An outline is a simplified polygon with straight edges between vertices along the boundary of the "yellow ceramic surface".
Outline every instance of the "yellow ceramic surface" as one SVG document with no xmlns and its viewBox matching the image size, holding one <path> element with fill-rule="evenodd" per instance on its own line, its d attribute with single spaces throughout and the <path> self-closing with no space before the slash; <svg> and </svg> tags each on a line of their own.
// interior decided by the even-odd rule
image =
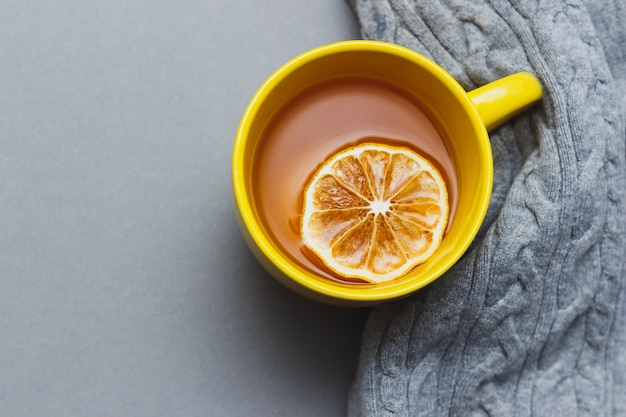
<svg viewBox="0 0 626 417">
<path fill-rule="evenodd" d="M 499 80 L 467 93 L 448 73 L 432 61 L 409 49 L 392 44 L 373 41 L 345 41 L 319 47 L 303 54 L 286 63 L 267 79 L 251 100 L 241 120 L 234 146 L 232 168 L 235 201 L 239 223 L 247 243 L 258 260 L 276 279 L 295 291 L 314 300 L 343 306 L 367 306 L 408 295 L 437 279 L 458 261 L 470 245 L 483 221 L 490 199 L 493 175 L 492 155 L 487 130 L 494 128 L 541 98 L 541 87 L 532 74 L 519 73 Z M 432 258 L 408 274 L 396 280 L 382 284 L 358 285 L 336 282 L 319 277 L 290 259 L 266 232 L 258 214 L 251 176 L 258 143 L 268 122 L 284 103 L 304 89 L 322 81 L 347 76 L 370 77 L 396 86 L 416 98 L 443 130 L 450 141 L 449 146 L 458 174 L 458 189 L 456 214 L 440 247 Z"/>
</svg>

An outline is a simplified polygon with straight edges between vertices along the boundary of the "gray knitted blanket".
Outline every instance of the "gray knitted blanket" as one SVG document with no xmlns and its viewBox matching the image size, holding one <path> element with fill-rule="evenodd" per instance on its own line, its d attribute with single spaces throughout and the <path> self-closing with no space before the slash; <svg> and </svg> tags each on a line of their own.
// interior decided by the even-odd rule
<svg viewBox="0 0 626 417">
<path fill-rule="evenodd" d="M 349 400 L 350 416 L 626 416 L 626 307 L 625 303 L 626 211 L 626 175 L 625 154 L 626 132 L 626 0 L 351 0 L 365 38 L 394 42 L 412 48 L 441 64 L 468 90 L 517 71 L 527 70 L 537 75 L 544 88 L 544 99 L 534 108 L 491 134 L 495 165 L 494 191 L 488 215 L 479 235 L 465 257 L 443 277 L 410 298 L 374 308 L 364 331 L 359 367 Z"/>
</svg>

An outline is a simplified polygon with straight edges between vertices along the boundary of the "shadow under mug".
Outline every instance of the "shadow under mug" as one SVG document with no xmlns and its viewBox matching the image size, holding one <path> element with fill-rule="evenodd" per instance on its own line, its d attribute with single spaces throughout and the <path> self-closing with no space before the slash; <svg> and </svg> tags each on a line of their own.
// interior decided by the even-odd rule
<svg viewBox="0 0 626 417">
<path fill-rule="evenodd" d="M 237 219 L 247 244 L 264 268 L 283 284 L 300 294 L 317 301 L 344 306 L 368 306 L 406 296 L 434 281 L 454 265 L 466 251 L 475 237 L 484 219 L 491 196 L 493 173 L 493 164 L 488 132 L 524 110 L 541 98 L 542 90 L 536 78 L 529 73 L 521 72 L 503 78 L 467 93 L 451 75 L 435 63 L 412 50 L 391 43 L 358 40 L 338 42 L 313 49 L 294 58 L 275 71 L 260 87 L 248 105 L 240 122 L 233 149 L 232 172 Z M 357 285 L 328 279 L 299 264 L 275 241 L 263 220 L 259 210 L 255 187 L 253 173 L 264 130 L 279 111 L 302 91 L 320 83 L 347 77 L 357 77 L 385 83 L 401 90 L 415 99 L 441 130 L 456 170 L 456 213 L 451 220 L 441 245 L 431 258 L 402 277 L 385 283 Z"/>
</svg>

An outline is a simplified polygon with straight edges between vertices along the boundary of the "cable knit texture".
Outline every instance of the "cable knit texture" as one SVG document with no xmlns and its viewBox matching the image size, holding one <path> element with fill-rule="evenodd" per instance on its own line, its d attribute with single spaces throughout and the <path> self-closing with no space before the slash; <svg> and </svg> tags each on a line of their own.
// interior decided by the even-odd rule
<svg viewBox="0 0 626 417">
<path fill-rule="evenodd" d="M 394 42 L 413 49 L 437 61 L 468 90 L 518 71 L 534 72 L 544 87 L 544 97 L 538 105 L 491 134 L 495 171 L 494 191 L 486 220 L 472 247 L 456 266 L 436 282 L 407 299 L 373 309 L 364 333 L 359 368 L 348 403 L 350 416 L 626 416 L 626 311 L 624 290 L 626 243 L 626 172 L 625 157 L 626 129 L 626 3 L 622 0 L 351 0 L 365 38 Z"/>
</svg>

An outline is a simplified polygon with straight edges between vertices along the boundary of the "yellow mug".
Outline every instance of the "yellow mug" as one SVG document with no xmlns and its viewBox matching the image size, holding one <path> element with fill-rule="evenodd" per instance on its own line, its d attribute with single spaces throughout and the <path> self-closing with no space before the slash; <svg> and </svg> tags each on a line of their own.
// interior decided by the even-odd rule
<svg viewBox="0 0 626 417">
<path fill-rule="evenodd" d="M 406 296 L 434 281 L 454 265 L 466 251 L 475 237 L 485 217 L 492 191 L 493 165 L 488 130 L 494 129 L 541 98 L 542 90 L 536 78 L 527 72 L 517 73 L 488 84 L 468 93 L 442 68 L 427 58 L 409 49 L 390 43 L 360 40 L 339 42 L 315 48 L 287 62 L 265 81 L 251 100 L 240 122 L 233 149 L 232 172 L 237 218 L 245 239 L 255 256 L 268 272 L 289 288 L 313 300 L 344 306 L 368 306 Z M 257 189 L 253 178 L 265 131 L 271 124 L 273 117 L 301 92 L 322 82 L 347 77 L 364 77 L 395 86 L 419 102 L 437 122 L 447 138 L 447 146 L 457 174 L 456 214 L 450 221 L 444 240 L 434 255 L 424 263 L 404 276 L 385 283 L 360 285 L 328 279 L 297 262 L 277 241 L 260 214 L 258 195 L 264 191 Z"/>
</svg>

